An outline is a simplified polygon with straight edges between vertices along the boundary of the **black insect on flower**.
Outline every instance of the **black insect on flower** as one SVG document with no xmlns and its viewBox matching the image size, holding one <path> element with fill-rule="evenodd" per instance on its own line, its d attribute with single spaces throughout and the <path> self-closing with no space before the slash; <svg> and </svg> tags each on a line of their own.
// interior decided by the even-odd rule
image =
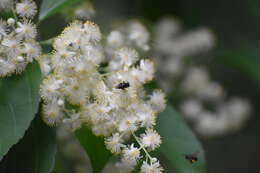
<svg viewBox="0 0 260 173">
<path fill-rule="evenodd" d="M 184 155 L 186 160 L 187 160 L 192 164 L 198 161 L 198 157 L 197 157 L 199 153 L 200 152 L 196 152 L 191 154 L 186 154 Z"/>
<path fill-rule="evenodd" d="M 124 82 L 124 81 L 120 83 L 115 87 L 118 89 L 124 90 L 129 87 L 130 87 L 130 83 L 128 82 Z"/>
</svg>

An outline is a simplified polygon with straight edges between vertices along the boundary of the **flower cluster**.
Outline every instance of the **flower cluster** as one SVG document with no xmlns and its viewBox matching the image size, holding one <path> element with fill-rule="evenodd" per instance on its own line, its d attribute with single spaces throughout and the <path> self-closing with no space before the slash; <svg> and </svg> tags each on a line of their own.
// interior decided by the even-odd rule
<svg viewBox="0 0 260 173">
<path fill-rule="evenodd" d="M 36 26 L 30 21 L 36 13 L 36 6 L 35 2 L 28 0 L 23 0 L 20 2 L 16 3 L 15 7 L 9 7 L 15 9 L 15 16 L 17 15 L 20 17 L 10 18 L 6 20 L 0 20 L 0 53 L 1 51 L 0 58 L 0 76 L 4 76 L 9 75 L 13 73 L 19 73 L 25 69 L 26 65 L 30 62 L 32 62 L 34 58 L 38 58 L 41 53 L 41 49 L 39 45 L 36 41 L 36 37 L 37 33 Z M 0 5 L 3 9 L 9 3 L 5 4 L 5 1 L 1 1 Z"/>
<path fill-rule="evenodd" d="M 149 43 L 150 35 L 146 28 L 137 20 L 130 20 L 125 23 L 121 24 L 118 26 L 111 32 L 109 34 L 106 41 L 106 53 L 110 55 L 111 56 L 114 52 L 116 50 L 122 47 L 130 47 L 135 48 L 142 51 L 148 51 L 150 48 Z"/>
<path fill-rule="evenodd" d="M 159 84 L 164 90 L 168 92 L 172 89 L 172 85 L 184 74 L 186 69 L 185 64 L 187 62 L 186 57 L 196 55 L 202 52 L 206 52 L 210 50 L 214 45 L 215 40 L 213 34 L 209 29 L 205 28 L 199 28 L 193 31 L 183 33 L 181 24 L 175 19 L 167 17 L 160 20 L 155 26 L 154 30 L 155 44 L 153 48 L 154 52 L 155 60 L 158 67 L 157 70 L 159 75 L 155 77 Z"/>
<path fill-rule="evenodd" d="M 236 97 L 228 99 L 226 98 L 224 89 L 217 82 L 210 80 L 208 72 L 204 68 L 198 67 L 192 67 L 188 72 L 184 78 L 181 84 L 181 92 L 187 96 L 183 99 L 180 105 L 180 109 L 184 116 L 189 120 L 193 122 L 195 130 L 200 134 L 204 136 L 215 136 L 222 135 L 236 131 L 243 127 L 245 123 L 248 119 L 251 111 L 251 106 L 248 100 Z"/>
<path fill-rule="evenodd" d="M 206 136 L 214 136 L 221 135 L 236 131 L 243 127 L 243 126 L 248 119 L 250 114 L 251 106 L 247 100 L 235 97 L 230 99 L 226 97 L 225 91 L 219 83 L 210 79 L 210 75 L 208 71 L 200 65 L 198 65 L 199 60 L 192 62 L 186 56 L 193 56 L 203 52 L 208 51 L 214 46 L 214 38 L 212 33 L 206 28 L 198 29 L 194 31 L 182 34 L 181 30 L 181 26 L 177 20 L 172 18 L 164 18 L 158 22 L 155 28 L 155 55 L 159 73 L 156 77 L 159 84 L 165 91 L 170 92 L 173 88 L 179 91 L 179 105 L 178 107 L 186 119 L 190 120 L 194 126 L 195 130 L 201 135 Z"/>
<path fill-rule="evenodd" d="M 44 72 L 45 78 L 41 86 L 41 95 L 44 101 L 43 109 L 45 122 L 50 125 L 56 125 L 62 123 L 69 125 L 73 131 L 79 128 L 84 124 L 88 126 L 96 136 L 105 136 L 105 145 L 112 153 L 120 155 L 122 159 L 119 164 L 129 171 L 133 170 L 141 158 L 141 150 L 145 153 L 145 160 L 142 167 L 142 172 L 149 173 L 153 171 L 162 172 L 158 159 L 150 157 L 149 152 L 159 147 L 161 143 L 160 135 L 153 128 L 156 122 L 156 114 L 165 108 L 165 100 L 164 95 L 160 90 L 156 90 L 150 95 L 146 95 L 143 85 L 153 79 L 154 71 L 154 65 L 152 61 L 145 59 L 140 59 L 138 52 L 134 49 L 126 46 L 111 49 L 110 54 L 106 56 L 100 42 L 101 38 L 101 34 L 98 26 L 90 21 L 83 22 L 75 21 L 68 27 L 63 32 L 54 42 L 54 51 L 52 55 L 44 57 L 40 62 Z M 141 128 L 146 129 L 144 133 L 138 136 L 134 133 Z M 132 136 L 137 141 L 131 144 L 127 144 L 128 139 Z M 132 40 L 138 40 L 133 35 Z"/>
</svg>

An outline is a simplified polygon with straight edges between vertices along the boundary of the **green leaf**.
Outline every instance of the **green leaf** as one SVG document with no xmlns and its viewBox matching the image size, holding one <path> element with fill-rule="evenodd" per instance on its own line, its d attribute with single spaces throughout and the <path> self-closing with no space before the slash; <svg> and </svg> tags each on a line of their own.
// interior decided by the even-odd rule
<svg viewBox="0 0 260 173">
<path fill-rule="evenodd" d="M 54 132 L 50 127 L 46 126 L 41 119 L 40 115 L 37 114 L 38 117 L 33 121 L 29 129 L 26 133 L 24 137 L 18 144 L 14 145 L 8 153 L 4 158 L 0 164 L 0 172 L 17 173 L 17 172 L 26 173 L 50 173 L 53 169 L 55 161 L 55 156 L 57 148 Z"/>
<path fill-rule="evenodd" d="M 48 17 L 53 15 L 58 12 L 65 7 L 67 7 L 73 5 L 75 3 L 81 1 L 79 0 L 42 0 L 42 3 L 40 7 L 39 20 L 40 21 L 41 21 L 47 18 Z"/>
<path fill-rule="evenodd" d="M 91 162 L 92 168 L 93 173 L 101 173 L 105 165 L 109 159 L 111 155 L 110 153 L 105 147 L 103 138 L 101 137 L 94 136 L 90 130 L 85 127 L 82 127 L 82 128 L 76 131 L 76 135 L 80 143 L 85 150 L 89 157 Z"/>
<path fill-rule="evenodd" d="M 251 77 L 251 79 L 255 80 L 258 85 L 260 86 L 260 51 L 257 49 L 243 48 L 245 49 L 232 50 L 221 52 L 219 56 L 221 58 L 219 58 L 221 62 L 231 67 L 235 68 L 239 70 L 250 77 Z"/>
<path fill-rule="evenodd" d="M 171 106 L 167 106 L 166 110 L 159 115 L 157 125 L 157 129 L 159 133 L 162 137 L 162 144 L 159 149 L 159 151 L 162 155 L 168 159 L 172 166 L 176 169 L 177 173 L 206 173 L 206 163 L 203 148 L 198 140 L 186 124 L 185 122 L 179 115 Z M 187 160 L 185 158 L 185 154 L 191 154 L 199 151 L 198 157 L 198 161 L 192 164 Z"/>
<path fill-rule="evenodd" d="M 29 128 L 30 124 L 34 117 L 37 112 L 40 99 L 39 92 L 39 87 L 41 80 L 41 76 L 40 69 L 37 63 L 33 63 L 28 65 L 25 71 L 20 75 L 14 75 L 10 77 L 2 78 L 0 80 L 0 160 L 7 153 L 11 146 L 17 143 L 24 135 L 25 131 Z"/>
</svg>

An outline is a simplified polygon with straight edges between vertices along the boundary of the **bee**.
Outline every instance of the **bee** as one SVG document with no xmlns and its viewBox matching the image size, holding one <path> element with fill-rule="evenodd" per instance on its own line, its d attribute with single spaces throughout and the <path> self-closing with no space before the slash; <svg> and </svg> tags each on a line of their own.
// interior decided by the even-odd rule
<svg viewBox="0 0 260 173">
<path fill-rule="evenodd" d="M 130 87 L 130 83 L 128 82 L 124 82 L 124 81 L 120 83 L 115 87 L 118 89 L 124 90 L 129 87 Z"/>
<path fill-rule="evenodd" d="M 199 153 L 200 152 L 196 152 L 191 154 L 186 154 L 184 155 L 186 160 L 187 160 L 192 164 L 198 161 L 198 157 L 197 157 Z"/>
</svg>

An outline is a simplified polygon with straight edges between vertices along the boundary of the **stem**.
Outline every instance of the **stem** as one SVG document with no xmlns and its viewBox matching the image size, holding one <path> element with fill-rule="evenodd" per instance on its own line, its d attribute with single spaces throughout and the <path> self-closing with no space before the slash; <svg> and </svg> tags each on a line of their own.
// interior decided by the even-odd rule
<svg viewBox="0 0 260 173">
<path fill-rule="evenodd" d="M 148 152 L 139 140 L 137 136 L 136 136 L 134 132 L 132 132 L 132 134 L 139 145 L 140 147 L 146 154 L 150 160 L 151 162 L 152 158 Z"/>
<path fill-rule="evenodd" d="M 50 38 L 52 39 L 45 40 L 40 42 L 41 45 L 52 45 L 54 41 L 55 38 Z"/>
<path fill-rule="evenodd" d="M 14 17 L 16 21 L 17 22 L 18 22 L 18 18 L 16 14 L 14 9 L 12 7 L 12 12 Z"/>
</svg>

